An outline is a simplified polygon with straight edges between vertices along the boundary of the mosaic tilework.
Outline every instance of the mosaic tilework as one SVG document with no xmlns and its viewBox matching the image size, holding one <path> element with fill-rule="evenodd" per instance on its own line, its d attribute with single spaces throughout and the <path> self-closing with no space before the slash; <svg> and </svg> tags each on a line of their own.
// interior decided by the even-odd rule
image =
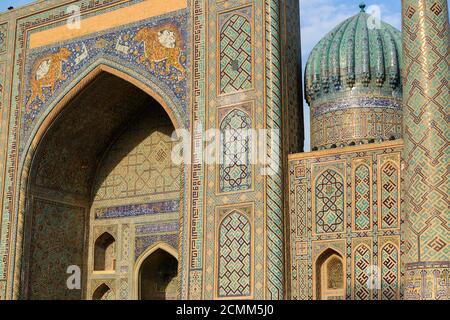
<svg viewBox="0 0 450 320">
<path fill-rule="evenodd" d="M 203 259 L 203 202 L 202 195 L 204 191 L 203 183 L 204 171 L 204 167 L 202 161 L 202 153 L 195 148 L 192 153 L 192 166 L 190 170 L 190 174 L 189 181 L 192 187 L 189 191 L 189 218 L 185 226 L 183 226 L 183 231 L 190 233 L 183 244 L 189 252 L 186 261 L 187 270 L 182 270 L 182 276 L 181 297 L 185 299 L 192 299 L 196 300 L 201 299 L 203 279 L 202 275 Z M 207 90 L 207 86 L 204 75 L 207 69 L 206 64 L 206 49 L 205 45 L 206 33 L 206 2 L 201 0 L 192 0 L 191 6 L 192 18 L 193 39 L 192 46 L 192 55 L 194 58 L 192 62 L 192 113 L 191 117 L 192 121 L 193 144 L 201 144 L 202 138 L 202 129 L 205 119 L 205 99 Z"/>
<path fill-rule="evenodd" d="M 219 258 L 218 272 L 218 296 L 223 298 L 228 297 L 243 297 L 250 296 L 251 284 L 250 286 L 251 270 L 251 227 L 248 218 L 239 212 L 234 211 L 224 218 L 219 229 L 219 250 L 218 254 Z"/>
<path fill-rule="evenodd" d="M 20 232 L 22 232 L 21 226 L 23 222 L 22 212 L 25 201 L 18 199 L 24 190 L 20 190 L 13 185 L 17 183 L 17 177 L 22 175 L 22 168 L 18 169 L 16 166 L 21 167 L 22 161 L 19 160 L 21 149 L 20 144 L 23 147 L 26 142 L 26 134 L 32 134 L 30 130 L 43 118 L 41 117 L 33 123 L 25 122 L 20 122 L 24 119 L 26 95 L 32 94 L 32 88 L 26 89 L 25 87 L 28 83 L 24 75 L 19 72 L 13 72 L 14 76 L 11 80 L 13 89 L 11 103 L 11 110 L 15 110 L 18 112 L 11 112 L 10 126 L 10 137 L 8 145 L 8 177 L 4 180 L 5 188 L 5 192 L 8 194 L 7 199 L 3 204 L 2 243 L 14 248 L 18 248 L 15 256 L 18 257 L 15 262 L 7 257 L 10 248 L 1 248 L 2 257 L 3 257 L 0 267 L 0 273 L 2 278 L 7 275 L 12 284 L 8 289 L 8 297 L 16 296 L 18 292 L 20 272 L 15 272 L 20 269 L 21 246 L 16 244 L 16 240 L 21 241 Z M 76 46 L 72 47 L 70 43 L 59 43 L 60 46 L 70 47 L 72 53 L 71 58 L 74 65 L 76 65 L 75 59 L 79 57 L 78 61 L 84 60 L 78 64 L 82 66 L 79 74 L 72 74 L 77 78 L 67 82 L 64 88 L 58 83 L 60 90 L 54 94 L 46 104 L 46 110 L 41 110 L 46 114 L 56 103 L 63 96 L 88 73 L 100 63 L 108 64 L 127 73 L 131 73 L 133 77 L 141 79 L 144 86 L 151 87 L 152 85 L 150 77 L 144 76 L 140 77 L 137 73 L 150 73 L 148 61 L 135 61 L 136 56 L 129 55 L 128 58 L 149 68 L 138 68 L 128 69 L 124 66 L 125 62 L 119 58 L 121 54 L 117 53 L 116 60 L 112 57 L 107 58 L 105 52 L 109 50 L 114 51 L 116 43 L 109 43 L 103 52 L 96 58 L 91 56 L 91 53 L 99 52 L 100 49 L 91 43 L 86 44 L 89 58 L 86 58 L 86 51 L 81 43 L 84 41 L 88 42 L 93 40 L 93 37 L 108 37 L 108 35 L 112 35 L 110 30 L 104 33 L 92 35 L 75 41 L 81 40 L 78 52 Z M 39 52 L 44 53 L 45 49 L 51 54 L 59 52 L 57 47 L 47 47 L 34 50 L 27 50 L 27 43 L 28 38 L 24 37 L 29 27 L 41 28 L 43 23 L 48 24 L 49 27 L 57 19 L 65 17 L 65 6 L 58 6 L 57 9 L 51 11 L 45 10 L 49 6 L 55 5 L 57 1 L 48 1 L 45 6 L 39 3 L 39 7 L 43 10 L 38 13 L 30 15 L 28 14 L 21 18 L 17 17 L 17 33 L 15 58 L 17 70 L 31 70 L 34 60 L 32 54 L 36 58 L 40 57 Z M 118 1 L 114 0 L 110 1 L 105 1 L 101 0 L 96 2 L 82 0 L 78 1 L 82 8 L 83 14 L 90 15 L 95 15 L 102 12 L 102 10 L 96 10 L 103 6 L 108 5 L 108 11 L 113 11 L 117 8 L 115 5 Z M 181 109 L 187 110 L 187 101 L 180 102 L 176 95 L 184 94 L 167 89 L 161 96 L 165 100 L 173 102 L 173 107 L 177 109 L 174 114 L 184 121 L 179 121 L 180 125 L 185 126 L 189 121 L 188 117 L 181 117 L 179 113 Z M 51 59 L 36 63 L 37 70 L 40 75 L 35 77 L 35 81 L 47 72 L 47 67 L 52 63 Z M 160 18 L 169 20 L 176 16 L 175 23 L 187 23 L 187 19 L 182 19 L 184 12 L 178 12 L 176 15 L 170 14 Z M 158 19 L 150 19 L 127 27 L 134 28 L 140 27 L 146 24 L 150 26 L 154 25 Z M 180 57 L 180 61 L 184 60 L 184 65 L 188 66 L 187 55 L 183 55 L 186 59 Z M 138 2 L 141 0 L 131 0 L 126 3 L 127 6 Z M 66 63 L 62 63 L 60 67 L 66 71 Z M 114 32 L 125 31 L 124 28 L 112 30 Z M 124 43 L 119 43 L 119 51 L 123 48 Z M 30 8 L 28 7 L 19 12 L 22 14 Z M 40 100 L 36 97 L 34 103 L 39 104 Z M 51 90 L 44 88 L 44 95 Z M 90 58 L 92 58 L 91 63 L 84 63 Z M 188 41 L 182 45 L 187 49 Z M 171 68 L 170 72 L 179 74 Z M 175 79 L 170 82 L 176 82 L 180 79 Z M 120 7 L 125 6 L 122 1 Z M 18 141 L 19 134 L 22 139 Z M 181 28 L 185 31 L 187 27 Z M 152 89 L 156 90 L 158 88 L 152 87 Z M 16 216 L 16 209 L 19 214 Z M 164 61 L 160 63 L 164 66 Z M 161 86 L 165 86 L 161 81 Z M 8 264 L 12 261 L 12 265 Z M 20 185 L 27 185 L 23 183 Z M 57 72 L 54 73 L 58 76 Z"/>
<path fill-rule="evenodd" d="M 254 80 L 251 89 L 224 94 L 220 94 L 220 81 L 211 81 L 208 92 L 207 99 L 209 106 L 207 110 L 206 127 L 212 129 L 220 128 L 222 121 L 234 109 L 244 112 L 247 116 L 253 129 L 258 128 L 263 121 L 261 112 L 256 112 L 256 104 L 261 100 L 257 95 L 264 86 L 263 82 Z M 250 15 L 248 19 L 252 24 L 251 30 L 253 42 L 252 53 L 254 60 L 259 60 L 263 52 L 263 46 L 261 40 L 261 34 L 256 34 L 255 29 L 262 25 L 258 17 L 262 17 L 262 3 L 245 0 L 236 0 L 221 2 L 210 0 L 208 4 L 208 11 L 209 17 L 217 17 L 216 23 L 219 28 L 209 29 L 208 52 L 220 52 L 220 21 L 225 22 L 227 17 L 238 14 L 247 8 Z M 249 176 L 252 187 L 241 192 L 220 192 L 220 164 L 207 166 L 205 178 L 206 191 L 205 196 L 206 201 L 205 212 L 216 212 L 218 206 L 232 206 L 241 211 L 241 203 L 253 202 L 255 198 L 261 191 L 264 184 L 263 179 L 256 174 L 258 167 L 250 168 L 253 176 L 254 184 Z M 218 272 L 217 241 L 211 241 L 218 238 L 220 220 L 207 216 L 205 218 L 205 262 L 208 266 L 204 272 L 205 279 L 203 299 L 218 299 L 218 289 L 217 276 Z M 256 297 L 262 298 L 265 290 L 261 284 L 265 275 L 252 272 L 251 279 L 253 283 L 252 294 Z M 211 80 L 220 80 L 219 71 L 220 73 L 219 57 L 210 55 L 207 66 Z M 262 227 L 262 220 L 259 215 L 255 215 L 254 222 L 251 232 L 255 239 L 255 243 L 261 243 L 263 236 L 255 234 L 257 228 Z M 261 248 L 252 255 L 254 267 L 264 268 L 264 252 Z M 262 66 L 255 66 L 252 75 L 252 79 L 256 79 L 261 74 Z M 259 213 L 265 205 L 262 201 L 255 208 Z M 220 141 L 217 141 L 216 148 L 220 160 Z M 220 17 L 226 18 L 219 21 Z M 254 21 L 258 25 L 253 25 Z"/>
<path fill-rule="evenodd" d="M 0 63 L 0 110 L 2 110 L 4 102 L 4 87 L 5 83 L 6 65 L 5 63 Z"/>
<path fill-rule="evenodd" d="M 129 286 L 128 279 L 124 278 L 122 279 L 120 279 L 119 290 L 119 299 L 122 300 L 128 300 L 129 298 Z"/>
<path fill-rule="evenodd" d="M 177 142 L 171 138 L 174 128 L 167 117 L 159 116 L 156 111 L 143 116 L 115 142 L 114 147 L 108 151 L 101 165 L 95 188 L 96 192 L 94 201 L 109 201 L 128 198 L 150 197 L 152 202 L 159 197 L 167 201 L 171 197 L 180 197 L 177 193 L 180 189 L 180 179 L 181 171 L 180 166 L 172 161 L 172 150 Z M 169 208 L 160 208 L 165 211 Z"/>
<path fill-rule="evenodd" d="M 275 129 L 267 134 L 267 148 L 268 160 L 275 164 L 272 168 L 275 172 L 266 176 L 261 174 L 267 170 L 261 164 L 254 165 L 253 187 L 245 192 L 220 193 L 219 189 L 218 166 L 207 166 L 205 181 L 206 188 L 204 218 L 205 234 L 204 258 L 206 266 L 204 272 L 203 299 L 216 299 L 217 288 L 209 284 L 215 280 L 217 267 L 214 247 L 211 243 L 218 233 L 218 223 L 205 213 L 214 211 L 219 206 L 226 205 L 240 207 L 241 203 L 253 202 L 255 212 L 252 231 L 255 241 L 254 266 L 255 270 L 268 271 L 252 273 L 253 288 L 252 295 L 255 299 L 282 299 L 284 295 L 284 242 L 282 196 L 282 173 L 278 165 L 282 163 L 282 151 L 285 147 L 281 130 L 283 113 L 289 108 L 282 108 L 282 65 L 280 57 L 281 39 L 279 35 L 281 22 L 279 9 L 281 5 L 280 1 L 252 1 L 244 0 L 216 1 L 210 0 L 207 5 L 209 17 L 219 17 L 223 14 L 231 15 L 251 6 L 253 29 L 252 27 L 254 70 L 252 88 L 248 90 L 225 94 L 220 94 L 220 82 L 209 83 L 207 99 L 208 115 L 206 123 L 207 129 L 218 128 L 222 119 L 221 109 L 253 104 L 252 125 L 253 129 Z M 217 79 L 220 66 L 214 56 L 220 49 L 219 31 L 210 24 L 208 28 L 207 48 L 209 55 L 206 73 L 210 79 Z"/>
<path fill-rule="evenodd" d="M 252 127 L 252 121 L 250 116 L 245 112 L 239 109 L 234 109 L 227 114 L 220 124 L 221 135 L 220 142 L 221 147 L 220 150 L 221 160 L 219 177 L 220 181 L 220 192 L 231 192 L 247 190 L 252 187 L 252 168 L 251 161 L 252 139 L 251 131 Z"/>
<path fill-rule="evenodd" d="M 156 224 L 138 225 L 135 227 L 135 231 L 137 235 L 153 234 L 164 233 L 174 232 L 178 231 L 178 223 L 176 220 L 175 222 L 165 223 Z"/>
<path fill-rule="evenodd" d="M 298 277 L 297 286 L 297 290 L 293 289 L 295 293 L 295 296 L 293 296 L 293 299 L 298 300 L 308 300 L 309 298 L 309 293 L 308 280 L 307 282 L 309 269 L 308 268 L 308 261 L 306 260 L 300 260 L 297 267 Z"/>
<path fill-rule="evenodd" d="M 400 138 L 402 134 L 402 113 L 400 109 L 385 108 L 387 109 L 370 107 L 366 108 L 362 108 L 358 105 L 350 104 L 355 107 L 342 110 L 332 111 L 315 116 L 311 124 L 311 142 L 313 147 L 317 147 L 344 146 L 361 141 L 366 143 L 372 141 L 385 140 L 389 140 L 393 137 Z"/>
<path fill-rule="evenodd" d="M 243 9 L 232 11 L 232 13 L 224 13 L 219 16 L 220 30 L 220 71 L 219 75 L 220 83 L 220 93 L 225 94 L 250 89 L 252 86 L 253 64 L 252 57 L 252 24 L 250 20 L 252 15 L 251 8 L 248 7 Z"/>
<path fill-rule="evenodd" d="M 117 230 L 113 233 L 116 240 L 116 257 L 117 261 L 115 274 L 107 277 L 116 279 L 117 289 L 115 289 L 117 299 L 128 299 L 136 297 L 133 288 L 137 285 L 134 280 L 135 263 L 147 249 L 160 242 L 167 244 L 174 248 L 178 248 L 180 236 L 180 223 L 179 219 L 181 207 L 180 193 L 181 183 L 181 167 L 172 162 L 171 153 L 175 142 L 170 139 L 173 129 L 169 119 L 159 107 L 149 111 L 139 111 L 139 118 L 126 127 L 108 148 L 103 157 L 97 172 L 94 185 L 95 192 L 91 212 L 91 223 L 94 227 L 92 243 L 98 238 L 97 230 L 104 230 L 105 226 L 118 226 Z M 93 272 L 88 276 L 92 281 L 102 276 Z"/>
<path fill-rule="evenodd" d="M 128 224 L 123 224 L 121 228 L 122 228 L 122 232 L 120 242 L 121 240 L 122 245 L 121 252 L 120 250 L 121 268 L 122 268 L 127 271 L 128 267 L 128 263 L 130 259 L 131 245 L 132 241 L 131 240 L 131 226 Z"/>
<path fill-rule="evenodd" d="M 178 234 L 179 226 L 178 221 L 174 221 L 172 222 L 155 224 L 139 225 L 135 227 L 136 231 L 135 244 L 134 259 L 137 260 L 145 250 L 153 245 L 158 242 L 163 242 L 169 245 L 174 248 L 178 248 L 179 238 L 179 232 Z"/>
<path fill-rule="evenodd" d="M 292 221 L 292 225 L 296 228 L 297 236 L 302 237 L 307 234 L 308 220 L 306 215 L 307 199 L 307 186 L 304 184 L 299 184 L 296 188 L 295 192 L 296 206 L 294 210 L 292 216 L 296 219 Z"/>
<path fill-rule="evenodd" d="M 280 25 L 286 24 L 280 17 L 280 1 L 255 2 L 242 0 L 222 1 L 194 1 L 190 1 L 192 17 L 192 39 L 195 49 L 191 52 L 186 38 L 186 53 L 177 61 L 173 58 L 178 55 L 177 50 L 164 61 L 152 63 L 157 58 L 144 48 L 144 44 L 129 44 L 134 40 L 145 39 L 146 44 L 153 41 L 148 33 L 157 19 L 152 19 L 124 27 L 53 46 L 26 52 L 26 38 L 17 39 L 17 68 L 25 68 L 30 73 L 34 72 L 35 84 L 30 84 L 21 76 L 15 82 L 14 88 L 19 87 L 15 105 L 25 104 L 20 112 L 24 115 L 29 107 L 30 115 L 22 125 L 13 130 L 12 135 L 20 134 L 23 140 L 16 141 L 17 136 L 11 139 L 12 163 L 19 162 L 16 156 L 26 148 L 26 138 L 33 136 L 37 124 L 48 112 L 50 107 L 76 83 L 89 72 L 92 65 L 104 59 L 133 70 L 144 82 L 153 76 L 158 85 L 171 87 L 166 92 L 169 100 L 180 101 L 179 118 L 188 122 L 189 107 L 180 97 L 183 93 L 168 85 L 186 80 L 186 92 L 193 92 L 192 116 L 202 124 L 218 120 L 209 116 L 215 112 L 214 102 L 222 105 L 255 99 L 258 105 L 252 117 L 252 125 L 257 128 L 267 127 L 280 130 L 282 126 L 282 117 L 287 108 L 282 108 L 282 88 L 281 83 L 283 66 L 280 49 Z M 204 259 L 209 257 L 206 249 L 210 233 L 206 232 L 207 210 L 203 206 L 214 206 L 218 203 L 240 203 L 255 199 L 255 227 L 250 232 L 256 237 L 253 267 L 262 271 L 252 274 L 251 281 L 255 283 L 251 290 L 257 297 L 279 299 L 284 297 L 284 241 L 282 179 L 281 170 L 267 178 L 260 175 L 252 186 L 255 190 L 242 195 L 225 195 L 219 199 L 208 197 L 204 202 L 205 193 L 203 188 L 212 188 L 209 179 L 216 176 L 214 171 L 206 179 L 202 165 L 194 165 L 189 171 L 192 179 L 185 184 L 192 185 L 188 204 L 182 203 L 183 208 L 188 206 L 192 210 L 188 219 L 183 220 L 184 235 L 190 235 L 181 245 L 181 252 L 190 252 L 181 257 L 182 261 L 182 296 L 195 299 L 205 297 L 213 281 L 205 267 Z M 230 7 L 235 7 L 237 11 L 244 12 L 248 9 L 248 24 L 244 26 L 244 37 L 249 25 L 254 50 L 251 54 L 252 71 L 248 72 L 248 57 L 244 60 L 242 76 L 250 77 L 250 88 L 245 81 L 237 95 L 232 97 L 227 93 L 223 100 L 205 102 L 210 90 L 220 94 L 220 86 L 214 87 L 211 82 L 205 83 L 206 76 L 216 82 L 220 70 L 207 69 L 205 53 L 208 48 L 205 31 L 207 26 L 216 41 L 211 17 L 218 17 L 217 12 L 225 16 Z M 19 21 L 18 30 L 26 30 L 26 25 L 39 27 L 39 23 L 46 21 L 51 25 L 53 21 L 45 5 L 39 4 L 43 10 L 39 15 Z M 141 219 L 145 217 L 134 215 L 135 208 L 118 205 L 100 206 L 109 210 L 106 214 L 121 216 L 128 224 L 133 218 Z M 282 160 L 281 152 L 289 142 L 282 139 L 281 132 L 269 135 L 268 145 L 275 153 L 273 160 Z M 107 284 L 112 297 L 121 298 L 126 286 L 122 281 Z M 142 250 L 156 239 L 151 234 L 139 235 L 141 243 L 132 243 Z M 105 3 L 100 0 L 93 3 L 89 1 L 79 1 L 87 8 L 99 7 Z M 6 184 L 9 189 L 14 190 L 15 172 L 11 165 L 11 181 Z M 205 9 L 216 4 L 219 10 L 213 11 L 213 15 L 206 15 Z M 50 13 L 56 17 L 64 18 L 63 8 Z M 193 77 L 185 79 L 184 69 L 193 69 Z M 110 219 L 97 219 L 96 224 L 110 224 Z M 166 31 L 174 33 L 175 39 L 179 40 L 176 29 L 167 27 Z M 290 67 L 296 64 L 298 55 L 292 54 Z M 207 57 L 215 67 L 220 67 L 216 58 Z M 20 114 L 13 117 L 11 123 L 21 123 Z M 291 105 L 296 98 L 297 93 L 289 92 Z M 190 26 L 182 29 L 182 36 L 189 35 Z M 51 76 L 51 86 L 46 88 L 46 75 Z M 285 88 L 299 88 L 288 80 Z M 193 68 L 188 68 L 188 57 L 193 57 Z M 78 79 L 68 79 L 76 68 Z M 173 15 L 168 15 L 162 18 L 173 22 Z M 128 209 L 134 211 L 131 217 L 123 212 Z M 176 237 L 171 237 L 160 241 L 173 242 Z M 238 49 L 246 50 L 245 44 L 249 37 L 245 37 L 244 45 Z M 126 32 L 132 29 L 132 33 L 128 39 Z M 10 192 L 10 198 L 15 199 L 17 195 Z M 114 196 L 104 201 L 112 200 L 119 202 Z M 291 6 L 295 1 L 282 2 Z M 117 270 L 126 270 L 124 264 Z M 138 1 L 129 1 L 124 6 Z M 158 52 L 170 51 L 161 48 Z M 269 191 L 265 189 L 266 184 L 270 186 Z M 129 57 L 132 61 L 122 62 Z M 133 225 L 131 236 L 136 230 Z M 218 189 L 214 184 L 213 193 Z M 135 45 L 139 51 L 135 55 Z M 94 289 L 102 284 L 98 282 Z M 290 12 L 295 17 L 295 10 Z M 269 76 L 266 82 L 265 73 Z M 143 201 L 134 203 L 150 203 Z M 114 5 L 114 0 L 108 3 Z M 268 101 L 267 106 L 262 103 Z"/>
<path fill-rule="evenodd" d="M 99 59 L 118 62 L 125 65 L 133 70 L 142 72 L 141 76 L 156 83 L 164 88 L 164 92 L 175 101 L 179 101 L 182 106 L 182 110 L 176 110 L 180 113 L 186 111 L 187 92 L 185 73 L 187 60 L 185 34 L 186 14 L 178 14 L 173 17 L 162 18 L 144 24 L 140 23 L 130 28 L 123 28 L 94 37 L 87 38 L 54 47 L 31 50 L 27 57 L 26 73 L 33 76 L 26 84 L 23 104 L 24 108 L 23 127 L 23 142 L 30 133 L 33 125 L 43 112 L 45 107 L 51 104 L 53 99 L 60 96 L 60 92 L 65 90 L 71 82 L 88 69 Z M 171 44 L 161 43 L 157 35 L 161 30 L 173 34 L 174 48 Z M 159 54 L 151 54 L 145 50 L 153 46 Z"/>
<path fill-rule="evenodd" d="M 178 212 L 180 208 L 180 200 L 174 200 L 172 201 L 158 202 L 145 204 L 127 205 L 114 207 L 100 208 L 95 209 L 95 219 L 113 219 L 129 217 L 136 217 L 144 215 L 150 215 L 167 213 Z"/>
<path fill-rule="evenodd" d="M 389 109 L 394 110 L 401 111 L 402 109 L 401 101 L 389 98 L 381 97 L 377 98 L 364 96 L 362 97 L 354 97 L 342 100 L 336 100 L 330 103 L 326 103 L 319 105 L 315 106 L 313 112 L 313 116 L 316 117 L 324 114 L 330 112 L 341 110 L 357 108 L 374 108 Z"/>
<path fill-rule="evenodd" d="M 372 223 L 372 194 L 371 189 L 372 183 L 371 168 L 365 162 L 353 164 L 358 167 L 354 170 L 354 182 L 353 189 L 354 187 L 353 208 L 353 226 L 352 226 L 355 231 L 366 231 L 371 229 Z"/>
<path fill-rule="evenodd" d="M 6 298 L 5 291 L 6 293 L 6 281 L 0 281 L 0 300 L 5 300 Z"/>
<path fill-rule="evenodd" d="M 0 54 L 4 54 L 5 53 L 7 49 L 8 33 L 8 24 L 6 23 L 0 25 Z"/>
<path fill-rule="evenodd" d="M 29 280 L 28 297 L 32 299 L 51 299 L 58 296 L 62 299 L 82 299 L 81 290 L 68 290 L 66 286 L 67 275 L 66 271 L 69 266 L 74 265 L 83 266 L 84 241 L 85 209 L 70 206 L 51 201 L 36 199 L 33 206 L 32 238 L 30 242 L 30 256 L 28 276 Z"/>
<path fill-rule="evenodd" d="M 317 178 L 315 185 L 315 212 L 316 216 L 315 217 L 316 233 L 329 233 L 344 232 L 344 211 L 345 207 L 344 192 L 344 179 L 340 174 L 333 170 L 328 169 Z"/>
<path fill-rule="evenodd" d="M 301 62 L 298 60 L 301 55 L 301 43 L 297 40 L 301 38 L 300 31 L 300 3 L 294 0 L 280 1 L 281 21 L 281 54 L 283 58 L 283 68 L 282 70 L 285 107 L 284 106 L 285 116 L 285 122 L 283 125 L 285 138 L 289 146 L 289 153 L 303 152 L 304 146 L 304 132 L 302 78 Z"/>
<path fill-rule="evenodd" d="M 266 180 L 267 188 L 267 240 L 266 244 L 267 248 L 267 283 L 266 294 L 268 299 L 283 299 L 284 289 L 284 218 L 282 189 L 283 179 L 283 175 L 281 169 L 283 146 L 281 132 L 283 107 L 282 106 L 281 69 L 281 53 L 279 49 L 280 39 L 280 5 L 279 1 L 269 0 L 265 0 L 265 15 L 266 27 L 265 31 L 266 51 L 266 86 L 267 120 L 266 118 L 267 129 L 272 130 L 267 139 L 267 157 L 268 161 L 274 161 L 281 167 L 275 168 L 275 172 L 268 176 Z"/>
<path fill-rule="evenodd" d="M 289 167 L 289 177 L 290 247 L 291 291 L 289 297 L 293 299 L 316 299 L 317 289 L 320 284 L 315 277 L 316 264 L 321 253 L 329 249 L 338 252 L 344 260 L 345 284 L 345 298 L 362 300 L 397 299 L 402 296 L 399 285 L 405 271 L 400 267 L 400 259 L 404 249 L 401 235 L 402 217 L 400 216 L 398 227 L 386 230 L 380 228 L 382 221 L 377 213 L 380 205 L 378 190 L 381 190 L 381 169 L 386 162 L 392 161 L 397 167 L 401 166 L 400 153 L 402 149 L 402 141 L 362 146 L 300 154 L 290 156 Z M 317 193 L 316 188 L 322 174 L 328 171 L 335 171 L 334 178 L 338 172 L 342 177 L 340 184 L 345 187 L 343 204 L 344 228 L 341 233 L 315 233 L 318 227 L 315 222 L 317 197 L 323 197 L 323 193 Z M 360 220 L 360 229 L 355 225 L 357 209 L 356 205 L 360 206 L 359 210 L 369 216 Z M 381 282 L 382 271 L 385 282 L 385 292 L 371 289 Z M 382 260 L 382 249 L 388 243 L 395 244 L 396 252 L 386 249 Z M 356 201 L 358 194 L 362 194 L 369 198 L 369 203 Z M 337 195 L 332 183 L 329 188 L 324 188 L 324 192 L 328 191 L 330 195 Z M 340 201 L 339 197 L 329 197 L 330 204 L 334 205 Z M 363 189 L 359 184 L 366 180 Z M 299 191 L 303 194 L 299 202 Z M 359 168 L 365 169 L 357 174 Z M 383 272 L 382 262 L 386 265 Z M 304 231 L 299 231 L 299 224 Z"/>
<path fill-rule="evenodd" d="M 405 299 L 412 300 L 432 299 L 435 300 L 450 300 L 449 285 L 450 287 L 450 271 L 449 273 L 450 263 L 446 262 L 426 263 L 410 264 L 405 272 Z"/>
<path fill-rule="evenodd" d="M 448 13 L 448 2 L 444 0 L 421 0 L 415 1 L 407 0 L 402 2 L 403 20 L 404 84 L 404 127 L 405 149 L 404 153 L 405 163 L 405 211 L 408 215 L 406 234 L 407 243 L 406 268 L 414 275 L 407 277 L 405 295 L 406 299 L 429 299 L 444 298 L 445 294 L 436 290 L 442 286 L 437 285 L 437 279 L 443 279 L 448 293 L 448 277 L 442 275 L 449 271 L 448 264 L 450 253 L 450 228 L 448 222 L 450 218 L 450 199 L 448 189 L 450 181 L 449 167 L 450 155 L 449 95 L 450 86 L 449 82 L 450 74 L 449 64 L 450 46 L 450 33 Z M 423 274 L 423 282 L 416 281 L 419 274 Z M 434 278 L 433 271 L 439 276 Z"/>
<path fill-rule="evenodd" d="M 353 254 L 353 266 L 352 275 L 354 279 L 352 291 L 353 291 L 353 299 L 358 300 L 370 300 L 372 296 L 371 293 L 371 289 L 368 284 L 371 279 L 371 274 L 372 270 L 369 269 L 372 267 L 372 249 L 366 244 L 364 243 L 357 246 Z"/>
<path fill-rule="evenodd" d="M 399 295 L 399 285 L 400 285 L 398 277 L 399 271 L 399 261 L 400 257 L 398 248 L 392 243 L 388 241 L 381 249 L 380 259 L 381 275 L 381 299 L 385 300 L 389 300 L 398 299 Z"/>
<path fill-rule="evenodd" d="M 387 162 L 381 169 L 381 179 L 380 183 L 381 189 L 381 203 L 378 205 L 381 206 L 381 228 L 384 229 L 398 228 L 399 206 L 399 188 L 400 178 L 399 169 L 395 163 L 391 162 Z"/>
</svg>

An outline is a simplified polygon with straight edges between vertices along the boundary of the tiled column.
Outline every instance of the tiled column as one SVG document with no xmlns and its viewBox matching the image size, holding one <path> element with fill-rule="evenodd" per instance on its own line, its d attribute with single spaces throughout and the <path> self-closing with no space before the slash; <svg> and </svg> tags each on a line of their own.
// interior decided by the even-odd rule
<svg viewBox="0 0 450 320">
<path fill-rule="evenodd" d="M 405 299 L 449 299 L 450 245 L 450 200 L 449 193 L 450 127 L 449 123 L 450 85 L 449 58 L 450 44 L 448 14 L 448 5 L 446 0 L 402 0 L 403 17 L 404 87 L 403 97 L 404 101 L 405 177 L 405 199 L 404 208 L 407 219 L 405 250 L 405 278 L 404 285 Z"/>
</svg>

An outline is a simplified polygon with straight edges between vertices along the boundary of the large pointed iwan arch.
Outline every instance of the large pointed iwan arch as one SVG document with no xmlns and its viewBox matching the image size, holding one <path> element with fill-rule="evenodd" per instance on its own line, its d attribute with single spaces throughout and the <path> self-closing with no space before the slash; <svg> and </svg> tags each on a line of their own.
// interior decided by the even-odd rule
<svg viewBox="0 0 450 320">
<path fill-rule="evenodd" d="M 66 106 L 88 87 L 92 82 L 102 74 L 108 74 L 123 80 L 144 92 L 157 102 L 163 108 L 170 119 L 175 129 L 186 128 L 188 120 L 181 118 L 180 113 L 181 107 L 178 102 L 172 101 L 167 95 L 159 94 L 164 92 L 154 83 L 150 86 L 134 76 L 131 76 L 132 72 L 114 64 L 104 61 L 99 61 L 90 68 L 84 75 L 69 86 L 70 90 L 47 107 L 46 113 L 40 118 L 31 138 L 24 147 L 22 156 L 18 164 L 19 171 L 19 178 L 16 189 L 18 191 L 15 201 L 16 205 L 15 207 L 16 217 L 11 228 L 12 232 L 11 250 L 9 275 L 11 280 L 8 288 L 11 298 L 18 299 L 21 294 L 21 275 L 24 267 L 22 263 L 24 251 L 25 219 L 25 215 L 27 211 L 27 199 L 30 193 L 30 175 L 31 167 L 40 143 L 43 138 L 64 110 Z M 183 192 L 180 193 L 182 203 Z M 184 209 L 180 204 L 180 211 Z M 180 217 L 184 216 L 180 212 Z M 182 173 L 184 176 L 184 169 Z"/>
</svg>

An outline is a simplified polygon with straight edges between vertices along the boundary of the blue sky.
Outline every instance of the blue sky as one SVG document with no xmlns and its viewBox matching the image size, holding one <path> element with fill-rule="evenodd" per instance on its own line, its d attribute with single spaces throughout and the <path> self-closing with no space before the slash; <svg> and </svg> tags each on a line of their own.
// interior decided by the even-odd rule
<svg viewBox="0 0 450 320">
<path fill-rule="evenodd" d="M 301 14 L 302 40 L 302 60 L 304 66 L 312 49 L 319 40 L 327 33 L 341 22 L 346 19 L 358 13 L 360 0 L 300 0 Z M 365 2 L 367 6 L 375 5 L 379 6 L 381 13 L 381 19 L 400 29 L 401 25 L 401 0 L 377 0 Z M 10 6 L 18 7 L 33 2 L 32 0 L 0 0 L 0 11 L 5 11 Z M 306 151 L 310 150 L 309 139 L 309 108 L 305 101 L 304 105 L 306 142 L 305 147 Z"/>
<path fill-rule="evenodd" d="M 8 7 L 12 6 L 16 8 L 30 3 L 35 1 L 29 0 L 0 0 L 0 11 L 7 11 Z"/>
</svg>

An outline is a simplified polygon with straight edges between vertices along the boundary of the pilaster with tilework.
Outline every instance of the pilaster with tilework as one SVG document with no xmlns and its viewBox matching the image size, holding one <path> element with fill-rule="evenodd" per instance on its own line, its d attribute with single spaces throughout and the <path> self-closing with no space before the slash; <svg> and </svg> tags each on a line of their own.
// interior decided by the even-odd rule
<svg viewBox="0 0 450 320">
<path fill-rule="evenodd" d="M 403 18 L 404 86 L 403 100 L 404 110 L 404 136 L 405 142 L 404 157 L 406 166 L 405 171 L 405 213 L 407 217 L 406 242 L 406 260 L 405 299 L 449 299 L 450 245 L 450 203 L 449 192 L 450 128 L 448 115 L 449 111 L 449 82 L 450 34 L 448 18 L 448 5 L 446 0 L 403 0 Z"/>
</svg>

